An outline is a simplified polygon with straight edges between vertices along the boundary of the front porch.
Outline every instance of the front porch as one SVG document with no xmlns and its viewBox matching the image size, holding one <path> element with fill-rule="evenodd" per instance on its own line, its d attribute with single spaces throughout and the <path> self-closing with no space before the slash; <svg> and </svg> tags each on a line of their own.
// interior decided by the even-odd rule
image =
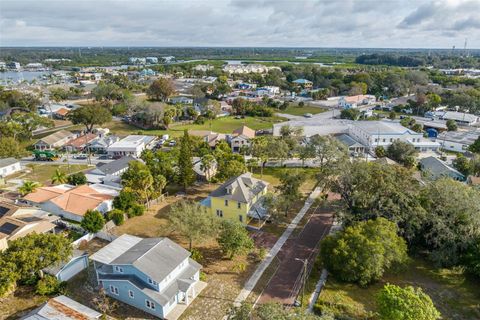
<svg viewBox="0 0 480 320">
<path fill-rule="evenodd" d="M 170 320 L 177 320 L 185 311 L 188 307 L 194 300 L 206 287 L 208 283 L 201 281 L 197 281 L 187 288 L 185 292 L 185 296 L 177 304 L 165 317 L 165 319 Z"/>
</svg>

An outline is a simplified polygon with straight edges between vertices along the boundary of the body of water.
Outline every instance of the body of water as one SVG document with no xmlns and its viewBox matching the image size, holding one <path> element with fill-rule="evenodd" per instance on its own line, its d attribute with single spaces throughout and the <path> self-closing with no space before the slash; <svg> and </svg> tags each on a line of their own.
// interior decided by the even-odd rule
<svg viewBox="0 0 480 320">
<path fill-rule="evenodd" d="M 40 80 L 43 76 L 47 76 L 51 74 L 51 72 L 47 71 L 22 71 L 16 72 L 12 71 L 9 71 L 5 72 L 1 72 L 0 75 L 0 81 L 5 82 L 3 83 L 10 82 L 20 82 L 24 80 L 31 82 L 33 79 Z"/>
</svg>

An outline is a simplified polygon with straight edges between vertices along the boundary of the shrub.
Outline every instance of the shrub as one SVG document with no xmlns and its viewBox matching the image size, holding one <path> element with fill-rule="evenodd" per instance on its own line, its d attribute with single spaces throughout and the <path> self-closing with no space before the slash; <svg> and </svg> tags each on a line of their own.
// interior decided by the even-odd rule
<svg viewBox="0 0 480 320">
<path fill-rule="evenodd" d="M 199 249 L 193 248 L 191 251 L 191 259 L 195 260 L 197 262 L 201 262 L 201 261 L 203 258 L 203 256 Z"/>
<path fill-rule="evenodd" d="M 70 175 L 67 177 L 67 181 L 69 184 L 77 186 L 78 185 L 83 185 L 87 183 L 87 179 L 84 173 L 83 172 L 79 172 Z"/>
<path fill-rule="evenodd" d="M 104 227 L 105 223 L 105 219 L 103 215 L 98 211 L 96 210 L 88 210 L 86 214 L 84 216 L 81 222 L 81 227 L 88 232 L 93 233 L 95 233 L 99 231 Z"/>
<path fill-rule="evenodd" d="M 145 208 L 143 205 L 134 203 L 136 204 L 131 205 L 131 206 L 128 210 L 127 215 L 129 218 L 137 216 L 140 216 L 144 214 Z"/>
<path fill-rule="evenodd" d="M 63 288 L 65 286 L 53 276 L 49 275 L 46 275 L 36 283 L 36 293 L 40 295 L 51 295 L 59 293 Z"/>
<path fill-rule="evenodd" d="M 113 220 L 114 224 L 118 226 L 123 224 L 125 220 L 125 216 L 123 211 L 116 209 L 114 209 L 108 213 L 108 220 Z"/>
</svg>

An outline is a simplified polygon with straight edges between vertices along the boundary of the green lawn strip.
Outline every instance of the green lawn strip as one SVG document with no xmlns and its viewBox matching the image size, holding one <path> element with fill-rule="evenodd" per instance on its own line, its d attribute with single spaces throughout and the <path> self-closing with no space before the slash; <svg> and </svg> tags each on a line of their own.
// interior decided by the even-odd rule
<svg viewBox="0 0 480 320">
<path fill-rule="evenodd" d="M 301 116 L 307 113 L 314 114 L 316 114 L 321 113 L 326 111 L 327 110 L 321 107 L 312 106 L 308 105 L 301 107 L 294 105 L 290 105 L 287 109 L 283 110 L 280 110 L 279 113 L 283 113 L 293 115 Z"/>
<path fill-rule="evenodd" d="M 68 174 L 72 174 L 78 172 L 91 168 L 91 166 L 78 164 L 71 164 L 70 166 L 66 164 L 51 164 L 43 163 L 41 164 L 29 164 L 26 166 L 31 169 L 31 173 L 21 175 L 17 178 L 21 178 L 25 180 L 29 180 L 39 182 L 43 184 L 49 184 L 54 172 L 58 169 Z"/>
<path fill-rule="evenodd" d="M 399 272 L 388 272 L 381 281 L 366 288 L 362 288 L 354 284 L 349 284 L 338 281 L 331 274 L 316 304 L 316 310 L 330 311 L 338 315 L 345 315 L 355 318 L 362 318 L 367 319 L 372 317 L 376 310 L 375 301 L 375 294 L 387 283 L 398 285 L 402 287 L 409 285 L 422 288 L 432 299 L 437 309 L 441 312 L 444 319 L 480 319 L 480 286 L 475 285 L 475 280 L 465 276 L 460 269 L 436 269 L 427 261 L 417 258 L 412 261 L 405 269 Z"/>
</svg>

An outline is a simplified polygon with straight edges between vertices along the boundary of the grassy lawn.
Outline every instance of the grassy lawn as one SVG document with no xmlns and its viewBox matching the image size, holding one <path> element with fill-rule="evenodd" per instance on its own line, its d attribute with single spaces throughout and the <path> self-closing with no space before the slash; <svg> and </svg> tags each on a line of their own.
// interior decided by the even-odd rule
<svg viewBox="0 0 480 320">
<path fill-rule="evenodd" d="M 315 106 L 310 106 L 308 105 L 301 107 L 295 105 L 291 105 L 286 109 L 278 112 L 293 115 L 302 116 L 306 113 L 316 114 L 321 113 L 327 111 L 324 108 Z"/>
<path fill-rule="evenodd" d="M 438 310 L 442 313 L 443 319 L 480 319 L 480 287 L 476 281 L 465 276 L 459 269 L 435 269 L 427 262 L 421 259 L 415 259 L 406 269 L 396 273 L 388 272 L 381 281 L 366 288 L 361 288 L 357 285 L 342 283 L 330 276 L 316 304 L 320 309 L 333 311 L 337 315 L 347 315 L 356 319 L 375 319 L 375 294 L 387 283 L 403 286 L 409 285 L 421 287 L 432 299 Z"/>
<path fill-rule="evenodd" d="M 30 169 L 30 173 L 22 173 L 14 178 L 20 179 L 24 179 L 39 182 L 42 184 L 46 185 L 50 183 L 50 180 L 56 169 L 58 169 L 69 174 L 75 173 L 80 171 L 84 171 L 89 168 L 92 168 L 87 165 L 73 164 L 69 166 L 66 164 L 51 164 L 44 163 L 40 164 L 29 164 L 26 166 Z"/>
<path fill-rule="evenodd" d="M 102 126 L 110 129 L 112 133 L 123 136 L 131 134 L 141 134 L 162 136 L 160 135 L 168 134 L 173 137 L 177 137 L 182 135 L 184 130 L 209 130 L 221 133 L 232 133 L 232 131 L 244 125 L 245 125 L 255 130 L 266 129 L 271 129 L 274 123 L 285 121 L 285 119 L 280 117 L 270 117 L 266 118 L 254 117 L 246 117 L 243 119 L 236 119 L 233 117 L 223 117 L 211 121 L 207 121 L 203 124 L 175 124 L 171 126 L 169 130 L 143 130 L 132 125 L 117 121 L 112 121 Z"/>
<path fill-rule="evenodd" d="M 0 319 L 17 319 L 24 315 L 35 308 L 42 303 L 49 299 L 48 297 L 40 296 L 35 293 L 35 288 L 27 286 L 21 286 L 16 289 L 14 293 L 4 298 L 0 298 Z"/>
</svg>

